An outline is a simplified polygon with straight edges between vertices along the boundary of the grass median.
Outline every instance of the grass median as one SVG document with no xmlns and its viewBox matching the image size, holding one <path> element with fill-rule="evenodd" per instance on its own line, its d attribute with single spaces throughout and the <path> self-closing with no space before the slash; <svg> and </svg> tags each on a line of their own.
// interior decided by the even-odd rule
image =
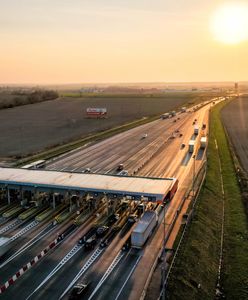
<svg viewBox="0 0 248 300">
<path fill-rule="evenodd" d="M 248 258 L 247 221 L 243 205 L 232 158 L 222 124 L 220 120 L 220 111 L 224 103 L 217 106 L 212 110 L 210 120 L 210 131 L 208 153 L 208 169 L 205 183 L 199 197 L 192 222 L 187 232 L 173 271 L 168 284 L 168 299 L 214 299 L 218 272 L 222 219 L 223 200 L 222 196 L 221 175 L 222 175 L 225 195 L 224 203 L 225 207 L 224 238 L 223 265 L 221 276 L 221 284 L 224 294 L 227 299 L 248 299 L 248 274 L 247 270 L 248 262 Z M 219 167 L 221 163 L 222 174 Z M 216 141 L 218 145 L 218 150 L 216 147 Z"/>
</svg>

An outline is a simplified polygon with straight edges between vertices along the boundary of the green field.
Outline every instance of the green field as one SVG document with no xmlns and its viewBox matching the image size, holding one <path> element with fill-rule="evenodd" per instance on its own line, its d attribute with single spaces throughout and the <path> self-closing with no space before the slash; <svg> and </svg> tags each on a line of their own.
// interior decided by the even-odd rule
<svg viewBox="0 0 248 300">
<path fill-rule="evenodd" d="M 225 211 L 224 234 L 223 268 L 221 274 L 221 284 L 222 290 L 226 299 L 248 299 L 248 256 L 247 221 L 243 205 L 231 154 L 229 150 L 228 143 L 220 119 L 220 111 L 224 104 L 220 104 L 211 111 L 210 136 L 208 154 L 208 169 L 205 183 L 200 194 L 192 223 L 187 232 L 173 271 L 168 284 L 168 299 L 214 299 L 218 272 L 223 204 L 220 165 L 221 165 L 224 190 L 225 194 L 224 203 Z M 218 145 L 218 150 L 216 147 L 216 141 Z"/>
</svg>

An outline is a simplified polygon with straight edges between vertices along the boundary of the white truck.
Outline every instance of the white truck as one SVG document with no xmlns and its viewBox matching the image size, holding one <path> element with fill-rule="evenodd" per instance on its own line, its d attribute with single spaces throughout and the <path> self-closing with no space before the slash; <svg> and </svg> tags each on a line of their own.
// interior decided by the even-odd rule
<svg viewBox="0 0 248 300">
<path fill-rule="evenodd" d="M 197 135 L 198 135 L 199 131 L 199 127 L 196 123 L 196 125 L 194 125 L 194 134 Z"/>
<path fill-rule="evenodd" d="M 152 211 L 145 211 L 145 212 L 135 227 L 131 235 L 131 244 L 133 248 L 142 248 L 145 243 L 149 237 L 152 233 L 153 229 L 157 226 L 158 216 L 156 212 L 151 210 Z"/>
<path fill-rule="evenodd" d="M 168 113 L 164 113 L 161 117 L 162 119 L 166 119 L 170 117 L 170 114 Z"/>
<path fill-rule="evenodd" d="M 195 140 L 190 140 L 189 143 L 189 153 L 193 153 L 194 152 Z"/>
<path fill-rule="evenodd" d="M 207 137 L 203 136 L 202 138 L 201 136 L 200 143 L 200 148 L 205 149 L 207 144 Z"/>
</svg>

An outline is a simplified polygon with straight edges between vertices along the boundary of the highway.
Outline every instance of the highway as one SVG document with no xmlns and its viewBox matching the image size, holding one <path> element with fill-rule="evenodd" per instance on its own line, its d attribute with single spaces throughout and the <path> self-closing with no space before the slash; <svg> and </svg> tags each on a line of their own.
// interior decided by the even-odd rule
<svg viewBox="0 0 248 300">
<path fill-rule="evenodd" d="M 179 179 L 179 188 L 173 199 L 164 209 L 166 224 L 165 229 L 167 234 L 183 198 L 192 183 L 193 171 L 197 173 L 205 159 L 205 151 L 196 147 L 194 153 L 189 153 L 188 148 L 189 139 L 195 139 L 199 145 L 199 141 L 201 134 L 207 135 L 208 126 L 205 130 L 201 130 L 202 124 L 208 125 L 208 115 L 211 103 L 193 112 L 179 113 L 174 117 L 164 120 L 160 119 L 122 133 L 100 142 L 77 149 L 50 161 L 46 165 L 46 169 L 60 171 L 83 172 L 88 168 L 94 173 L 107 174 L 116 174 L 118 165 L 123 164 L 129 175 L 149 177 L 175 177 Z M 130 249 L 126 251 L 121 250 L 132 229 L 132 226 L 125 233 L 121 230 L 106 248 L 99 248 L 99 240 L 93 251 L 87 251 L 77 246 L 79 238 L 87 232 L 92 226 L 96 217 L 95 212 L 82 225 L 78 226 L 46 256 L 19 279 L 1 295 L 1 299 L 15 299 L 18 293 L 18 299 L 58 299 L 63 295 L 63 299 L 68 299 L 68 294 L 63 294 L 66 289 L 81 270 L 78 280 L 85 278 L 92 282 L 86 296 L 91 299 L 134 299 L 140 299 L 150 271 L 162 245 L 163 235 L 163 211 L 159 218 L 160 224 L 142 250 Z M 60 224 L 52 224 L 53 219 L 48 219 L 37 224 L 14 241 L 11 250 L 0 261 L 1 285 L 25 264 L 37 255 L 74 221 L 76 213 Z M 10 225 L 10 227 L 3 235 L 11 237 L 21 231 L 22 227 L 35 222 L 33 217 L 26 224 L 21 223 L 11 228 L 11 225 L 19 220 L 15 217 L 4 223 L 0 223 L 0 231 Z M 180 227 L 178 222 L 174 229 L 170 234 L 170 244 L 174 240 Z M 196 119 L 201 132 L 196 137 L 193 133 L 194 129 L 193 123 Z M 23 252 L 17 255 L 21 248 L 29 242 L 33 244 L 25 248 Z M 89 267 L 84 267 L 90 262 L 93 253 L 98 253 Z M 117 264 L 112 270 L 108 270 L 114 260 Z M 54 275 L 52 273 L 54 269 L 58 269 Z M 144 134 L 148 134 L 146 138 L 142 138 Z"/>
</svg>

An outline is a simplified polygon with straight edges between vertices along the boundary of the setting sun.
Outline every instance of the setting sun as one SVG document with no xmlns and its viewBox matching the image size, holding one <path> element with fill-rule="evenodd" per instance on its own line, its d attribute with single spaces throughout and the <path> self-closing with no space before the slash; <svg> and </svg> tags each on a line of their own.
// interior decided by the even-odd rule
<svg viewBox="0 0 248 300">
<path fill-rule="evenodd" d="M 216 40 L 229 44 L 235 44 L 239 43 L 248 39 L 248 5 L 244 4 L 231 4 L 221 7 L 214 13 L 211 24 L 212 29 Z"/>
</svg>

